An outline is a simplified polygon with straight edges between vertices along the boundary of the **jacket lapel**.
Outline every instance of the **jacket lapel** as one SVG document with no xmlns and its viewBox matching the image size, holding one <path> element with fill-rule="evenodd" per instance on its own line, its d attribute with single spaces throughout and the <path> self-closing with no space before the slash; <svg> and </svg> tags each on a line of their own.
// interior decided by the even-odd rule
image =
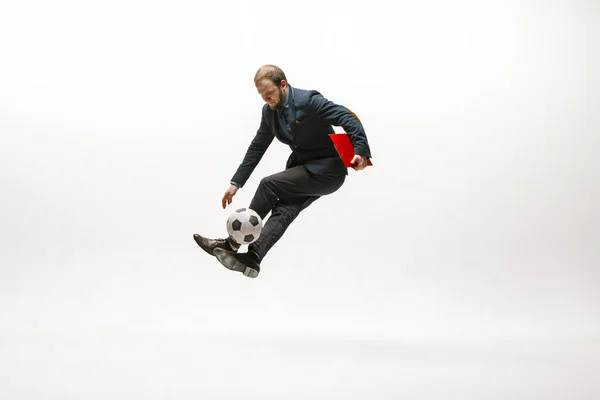
<svg viewBox="0 0 600 400">
<path fill-rule="evenodd" d="M 290 129 L 292 138 L 292 142 L 295 143 L 296 135 L 297 133 L 298 117 L 296 113 L 296 109 L 294 95 L 294 91 L 292 87 L 290 86 L 289 94 L 290 96 L 290 100 L 289 104 L 290 110 L 289 109 L 290 123 Z"/>
</svg>

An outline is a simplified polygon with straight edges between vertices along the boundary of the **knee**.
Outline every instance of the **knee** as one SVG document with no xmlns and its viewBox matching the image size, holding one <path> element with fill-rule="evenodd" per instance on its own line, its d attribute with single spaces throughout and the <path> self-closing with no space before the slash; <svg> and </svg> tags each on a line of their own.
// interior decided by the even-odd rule
<svg viewBox="0 0 600 400">
<path fill-rule="evenodd" d="M 272 176 L 267 176 L 263 178 L 262 178 L 259 183 L 259 187 L 264 188 L 272 188 L 274 180 Z"/>
</svg>

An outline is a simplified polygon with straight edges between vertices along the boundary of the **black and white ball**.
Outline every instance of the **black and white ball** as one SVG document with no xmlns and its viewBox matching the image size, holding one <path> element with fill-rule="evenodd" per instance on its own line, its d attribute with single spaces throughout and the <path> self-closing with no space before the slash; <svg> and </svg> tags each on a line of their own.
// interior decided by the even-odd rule
<svg viewBox="0 0 600 400">
<path fill-rule="evenodd" d="M 254 210 L 247 208 L 241 208 L 234 211 L 229 217 L 227 221 L 227 232 L 232 239 L 240 245 L 249 244 L 257 240 L 261 233 L 262 229 L 262 220 L 258 214 Z"/>
</svg>

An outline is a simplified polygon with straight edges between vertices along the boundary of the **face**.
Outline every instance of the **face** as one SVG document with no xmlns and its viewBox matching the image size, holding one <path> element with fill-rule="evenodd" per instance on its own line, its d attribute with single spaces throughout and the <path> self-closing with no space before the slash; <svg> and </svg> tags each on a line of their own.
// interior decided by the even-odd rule
<svg viewBox="0 0 600 400">
<path fill-rule="evenodd" d="M 268 79 L 263 79 L 256 85 L 258 92 L 266 103 L 274 110 L 280 106 L 283 102 L 288 89 L 287 86 L 287 82 L 284 80 L 281 81 L 280 88 Z"/>
</svg>

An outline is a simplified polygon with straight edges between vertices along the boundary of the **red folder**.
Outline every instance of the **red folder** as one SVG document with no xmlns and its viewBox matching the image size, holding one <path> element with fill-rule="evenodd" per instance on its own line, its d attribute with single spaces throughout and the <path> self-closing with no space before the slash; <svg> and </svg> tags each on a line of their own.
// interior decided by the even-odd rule
<svg viewBox="0 0 600 400">
<path fill-rule="evenodd" d="M 346 133 L 335 133 L 329 135 L 334 144 L 334 145 L 346 167 L 352 167 L 351 161 L 354 156 L 354 148 L 352 143 L 349 137 Z M 370 159 L 368 161 L 368 165 L 373 165 Z"/>
</svg>

